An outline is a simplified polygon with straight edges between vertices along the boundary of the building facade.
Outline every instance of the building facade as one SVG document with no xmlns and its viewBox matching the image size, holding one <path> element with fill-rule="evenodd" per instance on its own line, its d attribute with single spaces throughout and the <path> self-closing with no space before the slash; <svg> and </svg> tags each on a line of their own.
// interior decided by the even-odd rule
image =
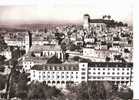
<svg viewBox="0 0 139 100">
<path fill-rule="evenodd" d="M 97 62 L 93 62 L 91 63 L 87 63 L 69 64 L 53 64 L 37 65 L 33 66 L 30 71 L 30 77 L 31 81 L 37 81 L 41 82 L 45 81 L 48 85 L 60 87 L 66 87 L 66 84 L 70 83 L 75 85 L 81 83 L 81 82 L 96 81 L 108 81 L 112 82 L 116 84 L 121 84 L 129 86 L 131 86 L 132 80 L 132 70 L 133 64 L 131 63 L 111 63 Z"/>
</svg>

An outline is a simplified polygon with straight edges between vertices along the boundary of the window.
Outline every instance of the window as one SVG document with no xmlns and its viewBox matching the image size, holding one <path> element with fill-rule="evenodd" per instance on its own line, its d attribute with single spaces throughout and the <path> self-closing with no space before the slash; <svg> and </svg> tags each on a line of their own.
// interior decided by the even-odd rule
<svg viewBox="0 0 139 100">
<path fill-rule="evenodd" d="M 64 84 L 66 82 L 62 81 L 61 83 Z"/>
<path fill-rule="evenodd" d="M 97 69 L 100 70 L 100 68 Z"/>
<path fill-rule="evenodd" d="M 78 76 L 75 77 L 78 78 Z"/>
<path fill-rule="evenodd" d="M 96 77 L 93 77 L 93 79 L 96 79 Z"/>
<path fill-rule="evenodd" d="M 97 77 L 97 79 L 100 79 L 100 77 Z"/>
<path fill-rule="evenodd" d="M 80 73 L 83 75 L 85 75 L 85 72 Z"/>
<path fill-rule="evenodd" d="M 93 74 L 96 74 L 94 71 Z"/>
<path fill-rule="evenodd" d="M 122 72 L 122 76 L 124 73 L 125 72 Z"/>
<path fill-rule="evenodd" d="M 115 68 L 112 69 L 115 70 Z"/>
<path fill-rule="evenodd" d="M 41 76 L 39 76 L 39 81 L 41 78 Z"/>
<path fill-rule="evenodd" d="M 120 77 L 117 77 L 117 79 L 120 79 Z"/>
<path fill-rule="evenodd" d="M 129 70 L 129 68 L 126 69 Z"/>
<path fill-rule="evenodd" d="M 88 72 L 88 74 L 91 74 L 91 72 Z"/>
<path fill-rule="evenodd" d="M 82 79 L 85 79 L 85 77 L 82 77 Z"/>
<path fill-rule="evenodd" d="M 105 70 L 105 68 L 102 69 Z"/>
<path fill-rule="evenodd" d="M 82 70 L 85 70 L 85 68 L 82 68 Z"/>
<path fill-rule="evenodd" d="M 117 75 L 119 75 L 119 72 L 117 72 Z"/>
<path fill-rule="evenodd" d="M 105 74 L 105 72 L 102 73 Z"/>
<path fill-rule="evenodd" d="M 121 69 L 124 70 L 124 68 Z"/>
<path fill-rule="evenodd" d="M 88 79 L 91 79 L 91 76 L 89 76 Z"/>
<path fill-rule="evenodd" d="M 56 77 L 59 78 L 59 76 Z"/>
<path fill-rule="evenodd" d="M 64 76 L 61 77 L 64 78 Z"/>
<path fill-rule="evenodd" d="M 100 74 L 100 72 L 97 73 Z"/>
<path fill-rule="evenodd" d="M 109 75 L 110 73 L 111 72 L 106 73 Z"/>
<path fill-rule="evenodd" d="M 116 73 L 113 72 L 112 74 L 114 75 Z"/>
<path fill-rule="evenodd" d="M 121 78 L 124 79 L 124 77 Z"/>
<path fill-rule="evenodd" d="M 57 81 L 58 85 L 60 82 L 61 81 Z"/>
<path fill-rule="evenodd" d="M 115 77 L 112 77 L 112 79 L 115 79 Z"/>
<path fill-rule="evenodd" d="M 91 70 L 90 66 L 88 69 L 89 70 Z"/>
</svg>

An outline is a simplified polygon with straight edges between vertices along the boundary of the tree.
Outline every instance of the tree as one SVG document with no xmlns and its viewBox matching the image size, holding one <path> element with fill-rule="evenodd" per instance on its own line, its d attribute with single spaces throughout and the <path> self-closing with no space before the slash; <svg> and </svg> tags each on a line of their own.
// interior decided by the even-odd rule
<svg viewBox="0 0 139 100">
<path fill-rule="evenodd" d="M 77 48 L 75 44 L 71 43 L 70 48 L 71 51 L 75 51 Z"/>
<path fill-rule="evenodd" d="M 69 56 L 69 54 L 67 52 L 65 55 L 65 60 L 68 60 Z"/>
<path fill-rule="evenodd" d="M 39 82 L 34 83 L 32 82 L 29 87 L 28 98 L 29 99 L 38 99 L 45 100 L 49 99 L 53 97 L 56 97 L 61 95 L 61 91 L 58 89 L 54 87 L 51 87 L 43 83 L 39 83 Z"/>
<path fill-rule="evenodd" d="M 7 48 L 7 44 L 5 43 L 4 39 L 0 34 L 0 52 Z"/>
<path fill-rule="evenodd" d="M 72 92 L 76 93 L 77 97 L 77 100 L 106 100 L 106 96 L 107 98 L 105 88 L 103 82 L 92 81 L 90 82 L 83 82 L 76 87 L 74 87 L 74 91 Z"/>
<path fill-rule="evenodd" d="M 80 57 L 78 56 L 74 56 L 73 59 L 75 61 L 79 61 Z"/>
<path fill-rule="evenodd" d="M 63 33 L 60 33 L 56 32 L 55 35 L 56 39 L 58 40 L 58 44 L 62 44 L 61 43 L 65 36 Z"/>
<path fill-rule="evenodd" d="M 132 100 L 133 98 L 133 90 L 129 89 L 126 90 L 128 91 L 123 91 L 117 92 L 118 97 L 122 98 L 124 100 L 130 100 L 128 99 Z"/>
<path fill-rule="evenodd" d="M 1 56 L 0 54 L 0 65 L 3 65 L 6 58 L 4 57 L 6 56 Z"/>
<path fill-rule="evenodd" d="M 65 42 L 61 43 L 61 48 L 64 52 L 65 51 L 67 50 L 67 46 Z"/>
<path fill-rule="evenodd" d="M 54 55 L 55 56 L 53 56 L 49 59 L 48 59 L 47 63 L 52 64 L 58 64 L 63 62 L 59 59 Z"/>
<path fill-rule="evenodd" d="M 109 62 L 110 61 L 110 57 L 107 56 L 106 58 L 106 62 Z"/>
<path fill-rule="evenodd" d="M 7 82 L 6 76 L 0 75 L 0 90 L 3 90 L 5 88 L 6 80 Z"/>
<path fill-rule="evenodd" d="M 28 98 L 27 97 L 28 87 L 27 83 L 28 81 L 28 77 L 27 79 L 28 75 L 24 72 L 19 75 L 19 80 L 17 84 L 16 92 L 16 96 L 22 99 Z"/>
</svg>

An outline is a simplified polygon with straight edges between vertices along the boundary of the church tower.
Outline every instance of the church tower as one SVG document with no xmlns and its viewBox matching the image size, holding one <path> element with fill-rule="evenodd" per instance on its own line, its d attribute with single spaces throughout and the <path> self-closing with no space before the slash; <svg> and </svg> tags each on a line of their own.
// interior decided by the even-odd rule
<svg viewBox="0 0 139 100">
<path fill-rule="evenodd" d="M 25 50 L 27 54 L 29 50 L 32 45 L 32 35 L 29 30 L 25 35 Z"/>
<path fill-rule="evenodd" d="M 87 30 L 88 32 L 90 27 L 89 19 L 90 21 L 90 17 L 89 14 L 85 14 L 83 17 L 83 28 Z"/>
</svg>

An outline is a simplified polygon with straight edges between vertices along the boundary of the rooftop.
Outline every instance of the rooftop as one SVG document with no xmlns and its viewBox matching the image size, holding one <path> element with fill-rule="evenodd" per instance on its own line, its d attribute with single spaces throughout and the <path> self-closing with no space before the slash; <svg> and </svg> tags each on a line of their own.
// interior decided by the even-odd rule
<svg viewBox="0 0 139 100">
<path fill-rule="evenodd" d="M 92 62 L 88 63 L 88 66 L 91 67 L 133 67 L 133 63 L 126 63 L 112 62 Z"/>
<path fill-rule="evenodd" d="M 105 23 L 105 24 L 109 22 L 110 22 L 110 20 L 98 19 L 90 19 L 90 23 Z"/>
<path fill-rule="evenodd" d="M 52 71 L 52 70 L 56 71 L 60 70 L 69 71 L 76 71 L 77 70 L 78 72 L 79 68 L 78 64 L 45 64 L 43 65 L 35 65 L 30 69 L 33 70 L 48 70 Z"/>
<path fill-rule="evenodd" d="M 61 51 L 61 46 L 59 45 L 33 45 L 30 49 L 30 51 L 35 51 L 33 52 L 38 51 Z"/>
</svg>

